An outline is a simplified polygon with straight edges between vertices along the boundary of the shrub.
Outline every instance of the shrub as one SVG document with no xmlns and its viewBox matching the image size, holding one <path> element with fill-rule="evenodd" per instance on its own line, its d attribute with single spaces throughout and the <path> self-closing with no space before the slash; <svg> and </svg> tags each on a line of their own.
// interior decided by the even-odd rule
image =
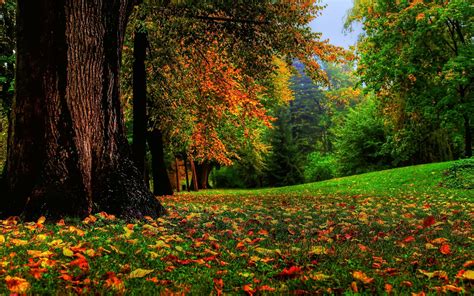
<svg viewBox="0 0 474 296">
<path fill-rule="evenodd" d="M 316 151 L 309 154 L 307 158 L 307 164 L 305 165 L 304 172 L 305 182 L 313 182 L 325 180 L 335 177 L 336 170 L 335 163 L 335 159 L 333 155 L 324 155 Z"/>
<path fill-rule="evenodd" d="M 441 185 L 448 188 L 461 189 L 474 189 L 474 158 L 470 158 L 457 161 L 450 166 L 444 173 L 443 180 Z"/>
<path fill-rule="evenodd" d="M 388 168 L 392 162 L 392 158 L 389 152 L 384 149 L 384 145 L 387 141 L 382 117 L 378 115 L 376 102 L 368 96 L 367 100 L 358 105 L 349 111 L 342 123 L 335 127 L 334 132 L 336 136 L 335 146 L 338 174 L 343 175 L 350 175 Z"/>
</svg>

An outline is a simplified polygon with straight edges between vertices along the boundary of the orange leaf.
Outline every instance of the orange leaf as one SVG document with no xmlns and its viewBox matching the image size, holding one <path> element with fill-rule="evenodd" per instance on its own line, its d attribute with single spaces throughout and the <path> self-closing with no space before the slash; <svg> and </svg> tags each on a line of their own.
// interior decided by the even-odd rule
<svg viewBox="0 0 474 296">
<path fill-rule="evenodd" d="M 402 242 L 407 243 L 413 242 L 415 239 L 413 236 L 409 236 L 405 238 Z"/>
<path fill-rule="evenodd" d="M 222 291 L 224 284 L 222 279 L 214 279 L 216 278 L 213 279 L 214 283 L 214 287 L 217 293 L 217 295 L 222 295 Z"/>
<path fill-rule="evenodd" d="M 275 288 L 273 288 L 267 285 L 262 285 L 264 286 L 261 286 L 257 289 L 260 291 L 267 291 L 271 292 L 275 291 Z"/>
<path fill-rule="evenodd" d="M 249 296 L 252 296 L 256 291 L 256 290 L 255 288 L 254 290 L 250 284 L 248 284 L 244 286 L 243 289 Z"/>
<path fill-rule="evenodd" d="M 389 294 L 392 292 L 393 288 L 393 287 L 392 285 L 387 283 L 384 287 L 385 287 L 385 292 Z"/>
<path fill-rule="evenodd" d="M 354 271 L 352 275 L 353 275 L 353 278 L 362 282 L 365 284 L 369 284 L 373 282 L 374 280 L 374 278 L 371 278 L 369 277 L 364 273 L 360 271 Z"/>
<path fill-rule="evenodd" d="M 302 268 L 301 267 L 293 266 L 289 268 L 284 268 L 278 275 L 278 276 L 283 277 L 294 277 L 300 274 L 302 270 Z"/>
<path fill-rule="evenodd" d="M 7 287 L 12 293 L 16 293 L 20 294 L 25 293 L 30 288 L 30 284 L 24 279 L 19 277 L 16 277 L 6 276 L 5 280 Z"/>
</svg>

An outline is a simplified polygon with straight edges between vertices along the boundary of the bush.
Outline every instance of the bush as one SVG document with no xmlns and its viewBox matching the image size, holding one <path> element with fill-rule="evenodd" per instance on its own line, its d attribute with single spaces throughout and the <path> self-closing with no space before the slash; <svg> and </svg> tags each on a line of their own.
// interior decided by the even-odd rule
<svg viewBox="0 0 474 296">
<path fill-rule="evenodd" d="M 215 169 L 210 173 L 210 178 L 213 184 L 214 188 L 247 188 L 246 184 L 241 175 L 239 170 L 236 167 L 233 166 L 229 167 L 223 167 Z"/>
<path fill-rule="evenodd" d="M 474 189 L 474 158 L 470 158 L 457 161 L 450 166 L 444 173 L 442 184 L 442 186 L 449 188 L 460 189 Z"/>
<path fill-rule="evenodd" d="M 334 132 L 336 136 L 335 146 L 337 166 L 339 175 L 349 175 L 358 174 L 381 169 L 389 168 L 392 162 L 392 158 L 389 151 L 383 147 L 387 141 L 382 117 L 377 113 L 377 106 L 374 100 L 369 97 L 366 100 L 349 111 L 342 123 L 335 127 Z"/>
<path fill-rule="evenodd" d="M 325 180 L 335 177 L 336 173 L 335 160 L 334 156 L 330 155 L 323 155 L 319 152 L 316 151 L 309 154 L 307 158 L 307 163 L 304 169 L 304 176 L 306 182 L 313 182 Z"/>
</svg>

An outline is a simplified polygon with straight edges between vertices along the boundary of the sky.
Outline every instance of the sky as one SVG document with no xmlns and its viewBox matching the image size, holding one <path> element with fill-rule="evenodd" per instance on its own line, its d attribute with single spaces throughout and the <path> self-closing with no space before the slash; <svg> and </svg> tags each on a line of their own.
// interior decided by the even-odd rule
<svg viewBox="0 0 474 296">
<path fill-rule="evenodd" d="M 357 40 L 357 36 L 361 33 L 361 26 L 354 26 L 353 32 L 343 32 L 344 28 L 344 21 L 348 11 L 352 6 L 352 0 L 322 0 L 321 4 L 327 4 L 327 7 L 323 10 L 321 15 L 311 22 L 310 26 L 314 31 L 323 33 L 322 40 L 329 38 L 331 44 L 341 46 L 347 48 L 355 44 Z"/>
</svg>

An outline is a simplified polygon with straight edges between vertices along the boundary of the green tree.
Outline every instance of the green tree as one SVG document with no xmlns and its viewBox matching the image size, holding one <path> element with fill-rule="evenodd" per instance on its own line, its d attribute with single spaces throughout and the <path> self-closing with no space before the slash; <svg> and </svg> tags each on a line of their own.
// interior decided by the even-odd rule
<svg viewBox="0 0 474 296">
<path fill-rule="evenodd" d="M 414 163 L 444 160 L 459 156 L 456 145 L 458 133 L 462 133 L 464 140 L 464 156 L 472 156 L 472 114 L 474 114 L 473 86 L 474 72 L 473 45 L 474 27 L 473 23 L 474 8 L 469 1 L 459 0 L 442 1 L 438 0 L 424 1 L 404 1 L 360 0 L 355 2 L 354 9 L 348 21 L 362 20 L 365 33 L 359 45 L 360 61 L 358 71 L 369 92 L 374 92 L 379 99 L 388 125 L 393 129 L 392 152 L 400 163 Z"/>
</svg>

